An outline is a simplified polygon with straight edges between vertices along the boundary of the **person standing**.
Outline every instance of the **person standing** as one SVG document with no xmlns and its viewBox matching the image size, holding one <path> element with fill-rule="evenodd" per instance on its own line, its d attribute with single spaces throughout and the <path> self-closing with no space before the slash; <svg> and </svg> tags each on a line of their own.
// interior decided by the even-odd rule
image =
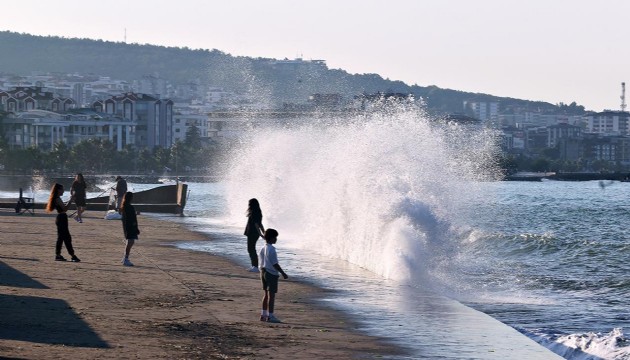
<svg viewBox="0 0 630 360">
<path fill-rule="evenodd" d="M 129 259 L 130 252 L 140 233 L 138 228 L 137 215 L 134 206 L 132 205 L 133 197 L 133 192 L 126 192 L 124 195 L 121 207 L 122 223 L 126 243 L 125 254 L 122 263 L 125 266 L 133 266 Z"/>
<path fill-rule="evenodd" d="M 262 302 L 262 307 L 260 319 L 262 321 L 277 323 L 282 322 L 274 316 L 275 296 L 278 290 L 278 286 L 279 274 L 282 274 L 284 279 L 288 279 L 288 275 L 283 270 L 278 262 L 276 248 L 272 245 L 277 242 L 278 232 L 274 229 L 269 228 L 264 234 L 266 242 L 265 246 L 261 249 L 259 254 L 260 262 L 261 279 L 264 295 Z"/>
<path fill-rule="evenodd" d="M 127 181 L 120 176 L 116 176 L 116 183 L 115 190 L 117 195 L 116 202 L 116 210 L 120 213 L 121 204 L 123 200 L 124 195 L 127 191 Z"/>
<path fill-rule="evenodd" d="M 262 217 L 263 217 L 258 200 L 254 198 L 249 200 L 247 212 L 248 221 L 247 222 L 244 234 L 247 238 L 247 248 L 250 259 L 251 265 L 248 271 L 253 272 L 258 272 L 258 258 L 256 248 L 256 244 L 259 237 L 263 234 L 265 230 L 262 224 Z"/>
<path fill-rule="evenodd" d="M 71 189 L 71 195 L 73 198 L 77 207 L 77 212 L 75 218 L 76 222 L 82 223 L 82 215 L 85 210 L 86 206 L 86 184 L 82 173 L 77 173 L 76 177 L 72 184 Z"/>
<path fill-rule="evenodd" d="M 72 244 L 72 238 L 68 226 L 68 218 L 67 214 L 68 206 L 74 198 L 70 198 L 67 204 L 64 204 L 61 198 L 64 192 L 64 188 L 62 184 L 55 183 L 52 188 L 46 208 L 47 212 L 57 211 L 57 215 L 55 223 L 57 228 L 57 239 L 55 251 L 56 254 L 55 261 L 67 261 L 61 254 L 62 243 L 65 245 L 66 249 L 71 256 L 71 261 L 75 262 L 79 262 L 80 260 L 75 254 Z"/>
</svg>

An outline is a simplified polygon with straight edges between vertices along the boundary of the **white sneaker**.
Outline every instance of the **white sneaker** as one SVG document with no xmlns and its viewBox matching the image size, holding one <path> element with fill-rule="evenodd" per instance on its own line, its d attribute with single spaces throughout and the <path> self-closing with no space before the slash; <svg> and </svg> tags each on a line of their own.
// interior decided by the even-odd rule
<svg viewBox="0 0 630 360">
<path fill-rule="evenodd" d="M 134 266 L 133 263 L 130 262 L 128 258 L 124 258 L 126 259 L 123 259 L 122 264 L 125 266 Z"/>
<path fill-rule="evenodd" d="M 260 270 L 256 267 L 255 266 L 251 266 L 248 270 L 250 272 L 258 273 L 259 271 Z"/>
</svg>

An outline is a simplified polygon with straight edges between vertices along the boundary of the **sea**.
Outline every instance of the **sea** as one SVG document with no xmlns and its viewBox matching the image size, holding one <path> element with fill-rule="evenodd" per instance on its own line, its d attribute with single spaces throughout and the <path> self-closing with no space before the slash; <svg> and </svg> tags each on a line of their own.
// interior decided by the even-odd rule
<svg viewBox="0 0 630 360">
<path fill-rule="evenodd" d="M 566 182 L 562 181 L 523 182 L 499 181 L 497 134 L 483 127 L 436 121 L 423 114 L 403 109 L 341 119 L 308 119 L 299 124 L 261 127 L 243 136 L 224 168 L 217 173 L 217 182 L 203 183 L 189 182 L 188 202 L 183 217 L 150 215 L 179 223 L 209 236 L 207 241 L 177 243 L 177 247 L 226 256 L 245 268 L 249 266 L 244 233 L 248 200 L 256 197 L 262 206 L 264 226 L 279 230 L 277 247 L 280 262 L 293 281 L 305 281 L 329 290 L 321 302 L 355 317 L 360 330 L 407 349 L 399 358 L 472 359 L 493 358 L 492 350 L 468 344 L 457 330 L 469 326 L 461 314 L 478 313 L 510 327 L 566 359 L 630 359 L 630 341 L 626 334 L 630 321 L 630 183 L 607 181 Z M 129 184 L 130 191 L 140 191 L 158 184 Z M 490 332 L 483 343 L 499 341 L 500 333 Z M 277 316 L 282 319 L 282 298 L 280 285 Z M 37 196 L 46 198 L 46 191 L 34 189 Z"/>
</svg>

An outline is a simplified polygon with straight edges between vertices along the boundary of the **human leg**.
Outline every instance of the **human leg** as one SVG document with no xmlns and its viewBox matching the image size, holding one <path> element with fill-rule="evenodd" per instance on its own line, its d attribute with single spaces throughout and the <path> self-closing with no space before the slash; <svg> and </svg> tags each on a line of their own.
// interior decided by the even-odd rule
<svg viewBox="0 0 630 360">
<path fill-rule="evenodd" d="M 258 256 L 256 250 L 256 245 L 258 238 L 258 236 L 254 237 L 248 237 L 247 240 L 247 248 L 250 259 L 251 265 L 253 267 L 258 267 Z"/>
<path fill-rule="evenodd" d="M 135 239 L 127 239 L 126 241 L 125 256 L 127 258 L 129 257 L 131 249 L 135 243 Z"/>
<path fill-rule="evenodd" d="M 122 261 L 122 264 L 126 266 L 133 266 L 133 264 L 129 259 L 131 249 L 135 243 L 135 239 L 126 239 L 125 255 Z"/>
<path fill-rule="evenodd" d="M 269 292 L 268 301 L 268 308 L 269 314 L 273 314 L 274 310 L 275 300 L 275 293 Z"/>
<path fill-rule="evenodd" d="M 260 321 L 267 321 L 269 313 L 268 312 L 268 285 L 266 281 L 265 274 L 266 272 L 263 268 L 260 277 L 261 281 L 263 290 L 264 290 L 264 295 L 262 301 L 262 307 L 261 312 Z"/>
<path fill-rule="evenodd" d="M 262 309 L 263 311 L 267 311 L 268 310 L 269 298 L 269 294 L 268 290 L 264 290 L 264 295 L 262 301 Z"/>
<path fill-rule="evenodd" d="M 80 223 L 82 222 L 82 215 L 85 210 L 85 207 L 83 206 L 78 206 L 77 209 L 77 218 Z"/>
<path fill-rule="evenodd" d="M 66 214 L 62 212 L 57 218 L 57 224 L 58 236 L 63 242 L 68 252 L 71 256 L 74 256 L 74 250 L 72 244 L 72 239 L 71 235 L 69 231 L 68 222 L 68 218 Z"/>
<path fill-rule="evenodd" d="M 121 208 L 123 197 L 124 194 L 117 194 L 116 197 L 116 211 L 120 213 L 121 212 Z"/>
<path fill-rule="evenodd" d="M 66 260 L 61 254 L 61 249 L 63 242 L 63 238 L 62 238 L 58 236 L 57 239 L 55 249 L 55 260 L 58 261 L 66 261 Z"/>
<path fill-rule="evenodd" d="M 55 260 L 60 261 L 67 261 L 61 254 L 62 243 L 65 245 L 68 252 L 72 257 L 73 261 L 75 259 L 74 252 L 71 241 L 71 236 L 68 229 L 68 219 L 67 214 L 61 213 L 57 215 L 55 222 L 57 229 L 57 240 L 55 250 L 56 257 Z"/>
<path fill-rule="evenodd" d="M 274 323 L 280 322 L 274 315 L 275 298 L 278 288 L 278 282 L 279 276 L 271 274 L 266 272 L 265 275 L 266 283 L 268 286 L 268 291 L 267 304 L 268 316 L 267 321 L 270 322 L 276 322 Z"/>
</svg>

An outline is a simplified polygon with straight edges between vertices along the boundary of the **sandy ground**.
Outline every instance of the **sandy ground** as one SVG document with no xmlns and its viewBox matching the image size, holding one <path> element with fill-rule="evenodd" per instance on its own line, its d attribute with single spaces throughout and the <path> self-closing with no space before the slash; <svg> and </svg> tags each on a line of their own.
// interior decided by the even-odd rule
<svg viewBox="0 0 630 360">
<path fill-rule="evenodd" d="M 399 354 L 398 350 L 378 339 L 369 337 L 354 330 L 355 324 L 341 313 L 321 306 L 316 300 L 323 296 L 322 290 L 292 281 L 281 281 L 276 306 L 276 315 L 283 321 L 280 325 L 259 322 L 261 294 L 258 274 L 250 273 L 226 259 L 208 254 L 179 250 L 170 245 L 174 242 L 208 239 L 205 235 L 189 231 L 177 224 L 139 216 L 140 239 L 132 251 L 133 267 L 123 267 L 120 262 L 123 254 L 122 229 L 119 221 L 102 219 L 103 212 L 86 212 L 83 225 L 70 220 L 70 230 L 79 263 L 54 261 L 56 234 L 53 216 L 37 210 L 35 216 L 17 215 L 9 209 L 0 211 L 0 357 L 26 359 L 53 359 L 66 357 L 76 359 L 354 359 L 386 358 L 390 355 Z M 69 259 L 64 247 L 62 254 Z"/>
</svg>

